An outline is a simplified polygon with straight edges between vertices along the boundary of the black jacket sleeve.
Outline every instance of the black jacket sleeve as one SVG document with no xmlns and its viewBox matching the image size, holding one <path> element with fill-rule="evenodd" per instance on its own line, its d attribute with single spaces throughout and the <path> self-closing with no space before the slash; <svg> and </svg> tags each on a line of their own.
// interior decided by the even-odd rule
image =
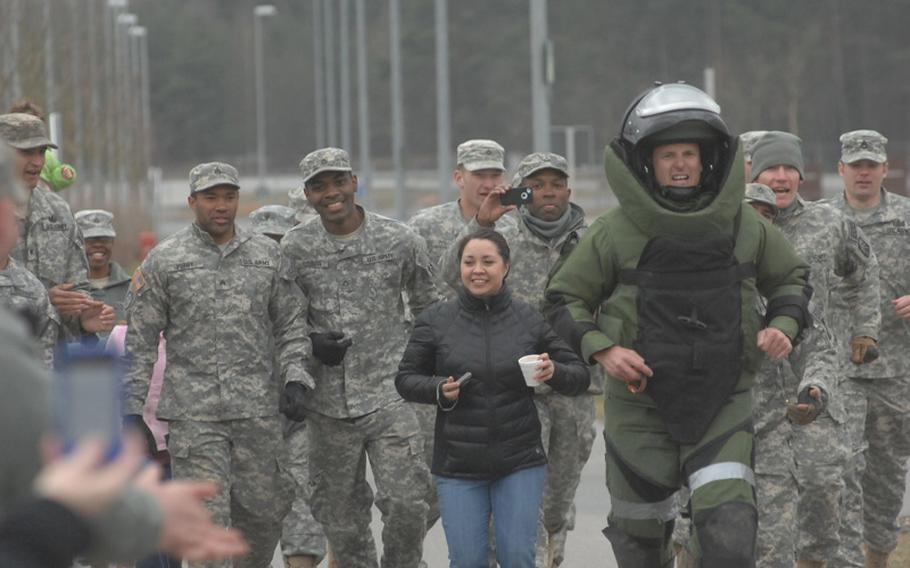
<svg viewBox="0 0 910 568">
<path fill-rule="evenodd" d="M 399 365 L 399 369 L 395 381 L 396 389 L 403 398 L 408 401 L 431 404 L 437 404 L 437 390 L 439 383 L 446 379 L 434 376 L 435 370 L 435 357 L 436 349 L 435 336 L 430 319 L 432 314 L 437 310 L 432 309 L 423 313 L 418 317 Z"/>
<path fill-rule="evenodd" d="M 536 327 L 540 354 L 546 352 L 554 363 L 554 375 L 546 384 L 561 394 L 571 396 L 580 394 L 586 391 L 590 384 L 590 373 L 588 367 L 560 336 L 556 334 L 550 325 L 541 317 Z"/>
<path fill-rule="evenodd" d="M 13 511 L 0 522 L 0 566 L 7 568 L 69 568 L 77 555 L 89 545 L 90 531 L 85 521 L 63 505 L 51 500 L 41 499 L 27 503 Z"/>
</svg>

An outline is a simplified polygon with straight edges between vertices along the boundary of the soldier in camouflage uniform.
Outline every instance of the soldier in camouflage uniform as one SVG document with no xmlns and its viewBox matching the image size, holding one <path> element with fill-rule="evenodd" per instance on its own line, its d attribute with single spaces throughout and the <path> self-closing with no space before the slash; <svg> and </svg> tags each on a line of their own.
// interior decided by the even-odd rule
<svg viewBox="0 0 910 568">
<path fill-rule="evenodd" d="M 296 216 L 296 211 L 290 207 L 279 205 L 265 205 L 249 213 L 249 217 L 250 227 L 253 232 L 261 234 L 271 238 L 279 243 L 285 234 L 298 223 Z"/>
<path fill-rule="evenodd" d="M 289 477 L 294 480 L 295 494 L 290 510 L 284 518 L 280 544 L 286 568 L 312 568 L 319 564 L 326 553 L 326 538 L 321 526 L 312 515 L 306 493 L 309 482 L 308 470 L 309 442 L 305 420 L 297 421 L 285 418 L 283 427 L 284 437 L 284 451 L 279 462 Z M 251 230 L 269 237 L 279 243 L 289 230 L 298 224 L 295 208 L 279 205 L 267 205 L 250 212 L 249 217 Z"/>
<path fill-rule="evenodd" d="M 587 228 L 583 208 L 569 201 L 571 193 L 568 181 L 568 165 L 564 157 L 551 153 L 532 153 L 519 163 L 511 185 L 531 187 L 534 193 L 532 203 L 521 209 L 517 229 L 511 234 L 505 234 L 513 254 L 509 278 L 513 296 L 543 310 L 547 278 L 571 252 Z M 567 533 L 575 527 L 574 501 L 582 470 L 590 455 L 596 433 L 595 424 L 595 396 L 603 393 L 603 378 L 598 367 L 591 367 L 591 384 L 586 394 L 571 397 L 558 394 L 545 384 L 535 387 L 535 402 L 541 424 L 543 444 L 548 456 L 547 477 L 542 506 L 543 524 L 539 531 L 535 563 L 538 568 L 548 568 L 561 565 L 564 559 Z"/>
<path fill-rule="evenodd" d="M 130 277 L 119 264 L 111 259 L 116 232 L 113 223 L 113 214 L 104 210 L 81 210 L 75 214 L 75 220 L 84 237 L 89 267 L 89 280 L 92 297 L 114 308 L 117 322 L 122 324 L 126 322 L 125 303 L 130 283 Z"/>
<path fill-rule="evenodd" d="M 885 137 L 873 130 L 857 130 L 841 135 L 842 155 L 838 167 L 846 192 L 828 202 L 860 226 L 870 240 L 880 263 L 880 305 L 882 321 L 878 347 L 880 358 L 866 365 L 846 364 L 848 377 L 846 392 L 848 421 L 857 427 L 850 430 L 852 457 L 846 480 L 848 490 L 842 527 L 842 547 L 837 561 L 829 564 L 834 567 L 863 566 L 862 538 L 866 545 L 865 566 L 877 568 L 886 566 L 888 557 L 896 545 L 896 519 L 901 507 L 910 450 L 910 358 L 907 351 L 910 342 L 910 199 L 886 191 L 882 184 L 888 170 Z M 837 313 L 843 319 L 857 306 L 839 303 Z"/>
<path fill-rule="evenodd" d="M 839 335 L 835 333 L 832 302 L 836 296 L 853 308 L 851 322 L 845 322 L 854 362 L 862 363 L 867 349 L 875 343 L 880 322 L 878 281 L 879 267 L 868 241 L 855 223 L 830 205 L 804 202 L 797 194 L 804 172 L 800 138 L 788 133 L 773 131 L 765 134 L 754 147 L 752 174 L 755 180 L 768 186 L 774 191 L 779 212 L 774 222 L 802 257 L 811 265 L 810 284 L 814 290 L 810 310 L 816 323 L 832 340 Z M 799 567 L 820 567 L 837 554 L 841 495 L 844 488 L 843 476 L 847 458 L 845 439 L 845 414 L 842 399 L 834 393 L 826 411 L 810 424 L 792 431 L 791 441 L 797 466 L 796 473 L 800 488 L 797 520 L 799 527 L 797 554 Z M 837 391 L 844 380 L 839 368 L 834 367 L 835 375 L 829 386 Z M 836 361 L 843 359 L 847 344 L 834 341 Z M 789 378 L 790 385 L 798 382 Z"/>
<path fill-rule="evenodd" d="M 237 171 L 231 165 L 216 162 L 197 165 L 190 173 L 190 203 L 196 222 L 161 242 L 150 253 L 133 277 L 128 304 L 127 354 L 133 365 L 125 380 L 124 412 L 127 417 L 141 415 L 157 353 L 159 332 L 167 339 L 167 369 L 156 417 L 169 422 L 169 446 L 174 478 L 216 479 L 221 489 L 208 504 L 216 523 L 240 529 L 250 543 L 251 552 L 233 565 L 260 568 L 270 563 L 290 501 L 290 485 L 280 472 L 277 458 L 283 449 L 279 416 L 279 386 L 274 384 L 273 363 L 277 359 L 282 384 L 281 411 L 293 417 L 302 411 L 301 398 L 314 383 L 304 367 L 310 355 L 304 318 L 305 301 L 281 258 L 278 244 L 266 237 L 247 232 L 234 225 L 240 190 Z"/>
<path fill-rule="evenodd" d="M 48 369 L 53 367 L 54 353 L 59 332 L 60 321 L 56 311 L 49 303 L 46 290 L 39 280 L 20 264 L 10 257 L 4 246 L 0 244 L 0 306 L 21 316 L 30 326 L 32 335 L 39 343 L 43 360 Z"/>
<path fill-rule="evenodd" d="M 340 567 L 370 568 L 378 566 L 370 525 L 373 491 L 364 476 L 367 457 L 377 486 L 376 504 L 384 516 L 382 567 L 415 568 L 420 562 L 428 506 L 425 501 L 429 485 L 429 471 L 422 457 L 424 441 L 412 406 L 401 401 L 393 381 L 410 331 L 405 315 L 404 294 L 411 312 L 416 315 L 438 299 L 423 238 L 402 223 L 367 211 L 354 202 L 357 182 L 345 150 L 324 147 L 305 156 L 300 164 L 306 195 L 319 216 L 295 227 L 282 239 L 282 250 L 309 302 L 308 314 L 314 358 L 311 369 L 318 386 L 305 402 L 311 446 L 310 475 L 310 502 L 314 516 L 321 523 Z"/>
<path fill-rule="evenodd" d="M 93 301 L 88 293 L 88 268 L 83 245 L 83 239 L 67 203 L 59 196 L 48 190 L 40 179 L 46 149 L 58 147 L 48 138 L 44 122 L 31 114 L 12 113 L 0 115 L 0 138 L 15 149 L 22 182 L 29 192 L 29 200 L 21 228 L 18 246 L 11 253 L 14 258 L 37 277 L 48 291 L 49 299 L 61 316 L 67 332 L 76 337 L 86 330 L 81 327 L 79 315 L 84 311 L 90 311 L 89 317 L 101 313 L 107 332 L 113 327 L 114 314 L 112 309 L 97 301 Z"/>
<path fill-rule="evenodd" d="M 459 190 L 459 199 L 424 209 L 415 214 L 407 223 L 426 241 L 430 259 L 435 263 L 434 267 L 438 274 L 443 255 L 464 231 L 471 232 L 479 227 L 474 219 L 483 200 L 494 188 L 505 183 L 504 149 L 494 140 L 474 139 L 463 142 L 457 147 L 456 162 L 453 179 Z M 435 409 L 431 405 L 413 404 L 426 442 L 424 457 L 427 467 L 431 467 L 434 444 Z M 427 531 L 439 520 L 439 508 L 437 494 L 434 489 L 428 493 L 428 506 Z M 439 291 L 448 300 L 456 298 L 456 289 L 437 275 L 436 284 Z M 497 231 L 516 226 L 513 216 L 504 216 L 496 225 Z"/>
<path fill-rule="evenodd" d="M 770 222 L 776 218 L 779 212 L 777 207 L 775 194 L 771 188 L 763 184 L 757 183 L 747 183 L 744 196 L 744 201 L 752 206 L 759 214 Z"/>
<path fill-rule="evenodd" d="M 755 469 L 757 502 L 759 517 L 757 540 L 757 567 L 762 568 L 792 568 L 796 555 L 798 522 L 797 517 L 798 489 L 795 458 L 792 446 L 794 424 L 802 425 L 817 418 L 830 396 L 829 378 L 836 377 L 838 361 L 833 342 L 821 325 L 816 320 L 784 362 L 764 361 L 753 385 L 753 417 L 755 432 Z M 778 212 L 775 194 L 771 187 L 758 183 L 746 184 L 745 201 L 769 221 L 774 221 Z M 812 388 L 817 389 L 818 402 L 810 409 L 807 402 L 801 409 L 794 400 L 795 393 L 810 393 Z M 767 301 L 759 298 L 758 312 L 763 318 Z M 810 312 L 817 313 L 816 302 L 810 301 Z"/>
<path fill-rule="evenodd" d="M 457 148 L 456 167 L 453 174 L 454 181 L 459 190 L 459 199 L 421 210 L 407 222 L 426 242 L 430 258 L 436 260 L 436 266 L 441 266 L 440 260 L 444 252 L 448 250 L 459 234 L 467 234 L 479 228 L 476 222 L 476 216 L 484 200 L 497 187 L 505 187 L 504 148 L 493 140 L 474 139 L 463 142 Z M 446 299 L 454 299 L 456 295 L 452 282 L 442 278 L 437 278 L 437 286 Z M 501 232 L 517 226 L 515 216 L 505 215 L 498 220 L 494 228 Z"/>
<path fill-rule="evenodd" d="M 306 198 L 305 191 L 303 186 L 298 186 L 289 190 L 289 207 L 295 211 L 295 218 L 297 223 L 302 223 L 310 219 L 318 216 L 317 214 Z"/>
</svg>

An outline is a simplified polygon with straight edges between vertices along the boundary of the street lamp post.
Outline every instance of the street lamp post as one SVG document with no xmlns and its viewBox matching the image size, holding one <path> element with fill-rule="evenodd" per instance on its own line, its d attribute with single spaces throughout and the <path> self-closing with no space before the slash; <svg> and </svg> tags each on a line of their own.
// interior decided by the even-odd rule
<svg viewBox="0 0 910 568">
<path fill-rule="evenodd" d="M 266 145 L 264 83 L 264 68 L 262 38 L 262 29 L 261 18 L 273 16 L 278 12 L 273 5 L 256 5 L 253 10 L 254 20 L 254 57 L 256 113 L 257 141 L 257 157 L 258 191 L 262 192 L 266 190 L 265 178 L 266 166 Z"/>
<path fill-rule="evenodd" d="M 447 6 L 447 0 L 435 0 L 436 81 L 437 123 L 437 147 L 438 189 L 439 203 L 450 200 L 452 174 L 451 157 L 451 127 L 449 81 L 448 23 Z"/>
<path fill-rule="evenodd" d="M 138 93 L 134 110 L 137 124 L 139 125 L 140 138 L 142 146 L 141 161 L 141 166 L 144 171 L 151 166 L 150 153 L 150 110 L 148 64 L 147 28 L 141 26 L 134 26 L 128 31 L 134 44 L 133 50 L 135 79 L 138 89 Z"/>
<path fill-rule="evenodd" d="M 530 0 L 530 53 L 533 143 L 535 152 L 545 152 L 550 150 L 550 88 L 553 82 L 554 68 L 552 46 L 547 34 L 547 0 Z"/>
<path fill-rule="evenodd" d="M 367 62 L 366 46 L 367 42 L 366 11 L 365 0 L 357 0 L 355 5 L 357 69 L 359 154 L 360 190 L 365 194 L 367 206 L 371 209 L 375 207 L 374 193 L 372 189 L 372 170 L 370 158 L 370 141 Z"/>
<path fill-rule="evenodd" d="M 105 97 L 106 109 L 105 114 L 106 144 L 106 172 L 102 199 L 102 203 L 109 203 L 114 199 L 113 188 L 113 180 L 119 179 L 119 171 L 122 165 L 119 160 L 118 127 L 118 118 L 119 90 L 117 78 L 119 77 L 119 58 L 116 38 L 117 22 L 118 15 L 127 9 L 127 0 L 107 0 L 107 7 L 103 29 L 104 35 L 104 49 L 108 56 L 105 62 L 104 75 L 104 82 L 107 87 Z"/>
<path fill-rule="evenodd" d="M 390 65 L 392 137 L 392 152 L 395 186 L 394 191 L 395 217 L 400 220 L 405 220 L 407 212 L 405 181 L 405 174 L 403 164 L 404 135 L 403 114 L 403 101 L 400 41 L 400 0 L 389 0 L 390 30 Z"/>
<path fill-rule="evenodd" d="M 131 130 L 132 126 L 131 122 L 132 116 L 130 110 L 132 97 L 130 48 L 129 29 L 137 24 L 138 18 L 134 13 L 124 13 L 117 16 L 117 27 L 115 33 L 115 45 L 116 53 L 119 58 L 119 70 L 115 77 L 119 94 L 119 99 L 118 103 L 119 149 L 122 153 L 119 168 L 119 180 L 120 186 L 118 194 L 120 207 L 125 208 L 129 202 L 129 185 L 132 180 L 133 167 L 135 156 L 135 143 Z"/>
</svg>

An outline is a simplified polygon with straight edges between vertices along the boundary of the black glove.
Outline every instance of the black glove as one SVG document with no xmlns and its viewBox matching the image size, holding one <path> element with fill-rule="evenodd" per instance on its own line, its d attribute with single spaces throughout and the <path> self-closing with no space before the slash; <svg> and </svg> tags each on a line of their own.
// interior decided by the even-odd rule
<svg viewBox="0 0 910 568">
<path fill-rule="evenodd" d="M 787 404 L 787 416 L 791 423 L 798 425 L 805 425 L 810 423 L 815 420 L 818 416 L 826 407 L 827 398 L 824 392 L 816 387 L 808 387 L 799 393 L 796 404 Z M 818 399 L 812 397 L 809 393 L 810 388 L 815 388 L 819 391 L 820 395 Z M 798 405 L 806 405 L 806 408 L 799 408 Z"/>
<path fill-rule="evenodd" d="M 135 414 L 130 414 L 123 417 L 123 425 L 124 431 L 133 431 L 139 433 L 146 442 L 148 454 L 153 457 L 157 454 L 157 443 L 151 431 L 141 415 Z"/>
<path fill-rule="evenodd" d="M 279 411 L 289 419 L 298 422 L 303 421 L 305 417 L 304 401 L 306 397 L 307 390 L 306 386 L 299 382 L 295 381 L 291 381 L 286 384 L 279 401 Z"/>
<path fill-rule="evenodd" d="M 313 355 L 323 363 L 329 366 L 338 366 L 342 361 L 348 348 L 353 344 L 351 338 L 344 338 L 344 333 L 337 331 L 330 331 L 322 333 L 311 333 L 310 337 L 312 344 Z"/>
</svg>

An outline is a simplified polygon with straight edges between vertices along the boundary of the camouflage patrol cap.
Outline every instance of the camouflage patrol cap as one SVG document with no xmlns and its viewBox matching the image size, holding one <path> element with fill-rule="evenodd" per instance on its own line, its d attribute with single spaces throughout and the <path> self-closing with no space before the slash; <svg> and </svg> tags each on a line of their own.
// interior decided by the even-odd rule
<svg viewBox="0 0 910 568">
<path fill-rule="evenodd" d="M 524 157 L 518 165 L 515 173 L 512 179 L 511 186 L 520 186 L 521 180 L 543 169 L 552 169 L 558 171 L 566 177 L 569 177 L 567 160 L 562 156 L 554 153 L 544 152 L 535 152 Z"/>
<path fill-rule="evenodd" d="M 744 159 L 748 162 L 752 162 L 752 156 L 755 146 L 760 138 L 765 135 L 768 131 L 762 130 L 751 131 L 743 132 L 739 137 L 743 147 Z"/>
<path fill-rule="evenodd" d="M 842 145 L 842 149 L 841 162 L 848 164 L 861 160 L 870 160 L 874 162 L 881 163 L 887 162 L 886 146 L 888 139 L 878 132 L 873 130 L 856 130 L 842 134 L 839 139 Z"/>
<path fill-rule="evenodd" d="M 307 199 L 305 194 L 305 190 L 303 186 L 299 186 L 292 188 L 289 192 L 289 205 L 295 212 L 296 222 L 301 223 L 312 217 L 317 215 L 317 214 Z"/>
<path fill-rule="evenodd" d="M 240 189 L 239 179 L 239 175 L 236 169 L 232 166 L 228 164 L 219 162 L 211 162 L 197 165 L 189 172 L 190 192 L 191 196 L 197 192 L 212 188 L 221 185 L 228 185 Z"/>
<path fill-rule="evenodd" d="M 770 206 L 775 214 L 778 212 L 775 194 L 773 190 L 767 185 L 760 183 L 747 183 L 745 187 L 744 201 L 748 203 L 762 203 Z"/>
<path fill-rule="evenodd" d="M 257 233 L 268 235 L 275 235 L 282 236 L 297 224 L 295 216 L 295 211 L 293 208 L 281 205 L 265 205 L 249 213 L 249 218 L 252 230 Z"/>
<path fill-rule="evenodd" d="M 116 237 L 116 233 L 113 224 L 114 215 L 107 211 L 99 209 L 79 210 L 74 216 L 76 223 L 81 230 L 85 238 L 108 237 L 112 238 Z"/>
<path fill-rule="evenodd" d="M 492 169 L 505 170 L 504 163 L 504 150 L 502 146 L 493 140 L 479 139 L 472 139 L 459 144 L 457 148 L 457 156 L 456 165 L 460 166 L 469 171 L 473 171 L 485 169 Z"/>
<path fill-rule="evenodd" d="M 303 178 L 304 184 L 321 173 L 328 171 L 353 172 L 348 153 L 343 149 L 331 147 L 327 147 L 313 151 L 305 156 L 301 161 L 299 165 L 300 172 Z"/>
<path fill-rule="evenodd" d="M 30 114 L 22 113 L 10 113 L 0 115 L 0 137 L 9 145 L 22 150 L 28 150 L 43 147 L 57 148 L 58 146 L 52 142 L 48 136 L 45 124 L 42 120 Z"/>
</svg>

